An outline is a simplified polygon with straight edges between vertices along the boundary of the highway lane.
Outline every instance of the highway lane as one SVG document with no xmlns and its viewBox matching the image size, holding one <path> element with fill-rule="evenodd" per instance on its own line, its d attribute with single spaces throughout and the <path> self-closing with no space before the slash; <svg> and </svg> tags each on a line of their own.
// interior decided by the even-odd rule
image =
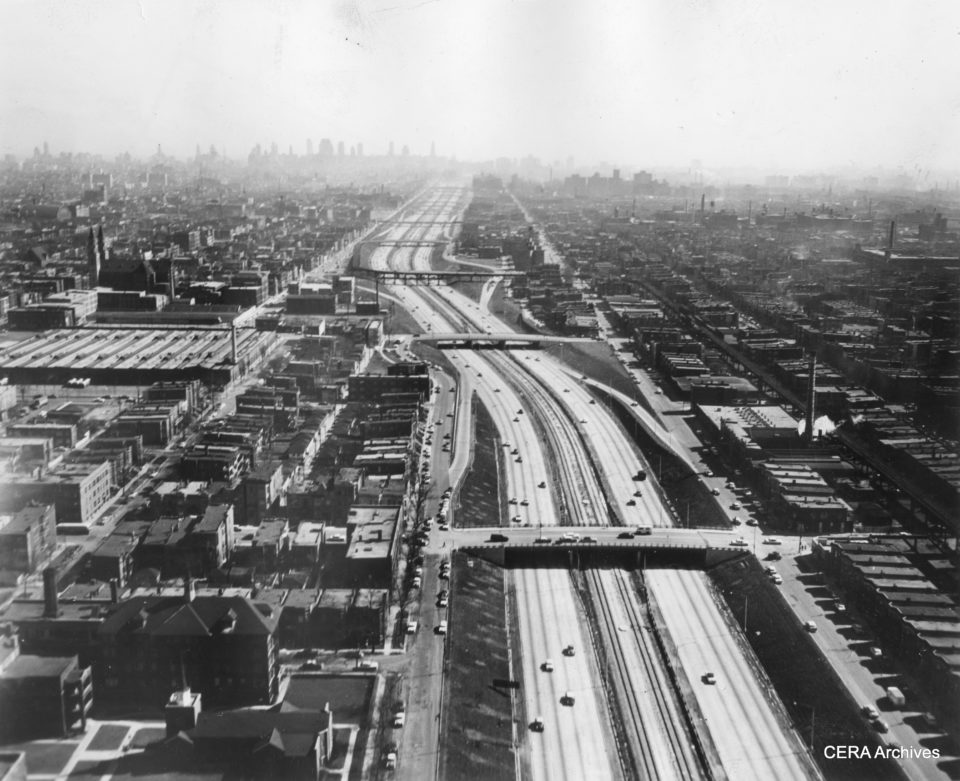
<svg viewBox="0 0 960 781">
<path fill-rule="evenodd" d="M 666 625 L 715 744 L 724 768 L 731 779 L 799 779 L 819 778 L 819 773 L 809 758 L 797 735 L 787 725 L 781 705 L 773 706 L 776 697 L 765 678 L 762 682 L 757 674 L 759 666 L 745 642 L 723 617 L 715 602 L 704 572 L 685 570 L 646 570 L 649 591 L 660 605 Z M 716 685 L 706 684 L 701 677 L 710 671 L 716 676 Z"/>
<path fill-rule="evenodd" d="M 531 779 L 557 780 L 609 779 L 622 777 L 613 753 L 612 732 L 602 690 L 596 682 L 600 679 L 590 640 L 568 572 L 560 569 L 537 568 L 511 570 L 516 590 L 522 666 L 523 696 L 527 726 L 525 741 L 529 746 Z M 532 731 L 528 726 L 537 716 L 543 719 L 543 732 Z M 572 706 L 560 703 L 567 691 L 575 698 Z M 554 671 L 548 672 L 541 667 L 548 659 L 553 663 Z M 563 648 L 573 644 L 574 656 L 564 655 Z"/>
<path fill-rule="evenodd" d="M 610 491 L 609 500 L 614 506 L 616 515 L 624 524 L 633 526 L 643 524 L 657 526 L 670 525 L 670 514 L 663 511 L 660 495 L 654 486 L 655 476 L 641 453 L 612 413 L 585 388 L 581 377 L 572 377 L 558 361 L 545 354 L 539 361 L 526 359 L 523 366 L 544 385 L 562 390 L 561 399 L 573 418 L 581 422 L 581 434 L 593 449 Z M 647 481 L 636 481 L 635 477 L 640 470 L 647 473 Z"/>
</svg>

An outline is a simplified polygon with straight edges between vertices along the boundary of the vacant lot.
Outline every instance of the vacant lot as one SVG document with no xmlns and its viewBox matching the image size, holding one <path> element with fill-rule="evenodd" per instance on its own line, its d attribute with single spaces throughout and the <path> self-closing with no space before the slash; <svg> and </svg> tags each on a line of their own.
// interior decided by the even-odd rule
<svg viewBox="0 0 960 781">
<path fill-rule="evenodd" d="M 375 678 L 371 676 L 343 676 L 318 674 L 298 675 L 294 674 L 291 679 L 283 702 L 302 708 L 322 709 L 326 703 L 330 703 L 333 713 L 334 721 L 339 724 L 354 724 L 367 727 L 368 711 L 375 684 Z"/>
<path fill-rule="evenodd" d="M 441 731 L 441 753 L 439 777 L 451 781 L 472 781 L 476 779 L 513 781 L 515 773 L 512 739 L 512 713 L 505 623 L 504 574 L 502 568 L 458 552 L 453 557 L 448 645 Z"/>
<path fill-rule="evenodd" d="M 881 759 L 825 760 L 822 752 L 826 745 L 879 745 L 877 735 L 857 711 L 857 705 L 847 695 L 845 689 L 780 593 L 770 582 L 755 557 L 743 556 L 713 568 L 708 572 L 741 627 L 746 616 L 749 642 L 805 743 L 811 746 L 811 714 L 815 712 L 812 754 L 825 778 L 831 781 L 878 781 L 903 778 L 893 761 Z"/>
</svg>

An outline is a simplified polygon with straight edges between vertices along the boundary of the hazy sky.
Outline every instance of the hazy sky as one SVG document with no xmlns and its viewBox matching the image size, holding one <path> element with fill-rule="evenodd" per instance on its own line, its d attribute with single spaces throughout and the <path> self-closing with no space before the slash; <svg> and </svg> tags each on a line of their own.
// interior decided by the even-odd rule
<svg viewBox="0 0 960 781">
<path fill-rule="evenodd" d="M 534 154 L 547 161 L 573 156 L 582 164 L 603 160 L 653 168 L 702 160 L 707 167 L 750 166 L 783 171 L 849 164 L 918 170 L 960 168 L 960 0 L 403 0 L 0 0 L 0 152 L 25 155 L 46 139 L 52 150 L 152 153 L 160 142 L 165 152 L 183 156 L 212 143 L 232 157 L 245 156 L 256 142 L 304 153 L 306 138 L 363 143 L 367 154 L 383 154 L 390 139 L 421 154 L 435 141 L 438 153 L 473 159 Z"/>
</svg>

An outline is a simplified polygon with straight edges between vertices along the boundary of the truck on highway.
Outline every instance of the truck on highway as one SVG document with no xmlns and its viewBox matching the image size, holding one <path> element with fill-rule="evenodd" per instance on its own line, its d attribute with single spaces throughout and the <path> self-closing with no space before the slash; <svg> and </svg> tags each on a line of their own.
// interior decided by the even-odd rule
<svg viewBox="0 0 960 781">
<path fill-rule="evenodd" d="M 901 707 L 905 705 L 905 697 L 901 690 L 898 687 L 892 686 L 886 689 L 887 698 L 894 707 Z"/>
</svg>

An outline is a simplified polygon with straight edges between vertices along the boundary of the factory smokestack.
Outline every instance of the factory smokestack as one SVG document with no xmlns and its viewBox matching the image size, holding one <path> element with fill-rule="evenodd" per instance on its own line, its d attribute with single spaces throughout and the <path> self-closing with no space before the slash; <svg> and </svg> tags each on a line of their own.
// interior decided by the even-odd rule
<svg viewBox="0 0 960 781">
<path fill-rule="evenodd" d="M 807 389 L 806 398 L 805 425 L 803 435 L 803 441 L 809 444 L 813 442 L 815 414 L 816 380 L 816 354 L 811 354 L 808 365 Z"/>
<path fill-rule="evenodd" d="M 895 221 L 891 221 L 890 224 L 887 246 L 885 250 L 885 259 L 888 263 L 891 257 L 894 243 L 895 231 Z"/>
<path fill-rule="evenodd" d="M 700 209 L 701 223 L 705 218 L 705 194 L 701 194 L 701 200 Z"/>
<path fill-rule="evenodd" d="M 235 365 L 238 364 L 237 330 L 235 326 L 231 326 L 231 348 L 232 361 Z"/>
</svg>

